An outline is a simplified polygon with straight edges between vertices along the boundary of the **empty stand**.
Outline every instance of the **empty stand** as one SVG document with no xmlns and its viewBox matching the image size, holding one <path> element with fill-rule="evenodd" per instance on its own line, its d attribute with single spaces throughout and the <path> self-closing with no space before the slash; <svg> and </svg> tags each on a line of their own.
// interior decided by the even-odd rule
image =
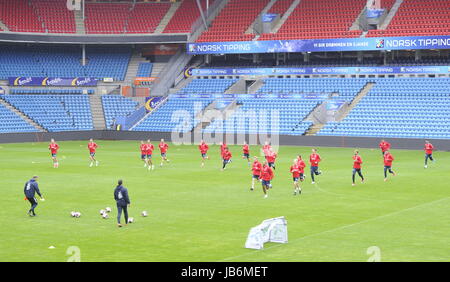
<svg viewBox="0 0 450 282">
<path fill-rule="evenodd" d="M 0 20 L 8 27 L 10 31 L 17 32 L 46 32 L 42 23 L 38 18 L 38 16 L 33 8 L 30 4 L 28 0 L 17 0 L 13 1 L 9 0 L 0 0 Z"/>
<path fill-rule="evenodd" d="M 208 30 L 204 31 L 197 41 L 200 42 L 229 41 L 251 41 L 256 36 L 253 34 L 244 34 L 244 33 L 254 21 L 267 4 L 268 4 L 269 0 L 249 0 L 245 1 L 235 0 L 230 0 L 214 20 L 211 27 Z"/>
<path fill-rule="evenodd" d="M 132 100 L 132 99 L 117 95 L 101 95 L 103 110 L 105 117 L 105 121 L 107 125 L 112 125 L 112 120 L 118 117 L 128 116 L 135 111 L 139 104 L 135 101 Z"/>
<path fill-rule="evenodd" d="M 30 2 L 34 8 L 35 12 L 41 21 L 42 21 L 45 28 L 49 33 L 76 33 L 76 29 L 75 22 L 74 12 L 67 9 L 66 1 L 56 0 L 33 0 Z"/>
<path fill-rule="evenodd" d="M 58 46 L 15 46 L 12 48 L 8 45 L 1 45 L 0 48 L 0 79 L 6 79 L 9 77 L 30 76 L 41 77 L 91 77 L 98 78 L 111 77 L 117 80 L 123 80 L 125 76 L 131 54 L 131 49 L 124 47 L 116 47 L 112 48 L 106 47 L 86 47 L 86 54 L 88 61 L 87 65 L 81 66 L 81 52 L 80 48 L 73 46 L 60 47 Z"/>
<path fill-rule="evenodd" d="M 165 28 L 163 33 L 187 33 L 191 32 L 191 27 L 194 22 L 200 17 L 200 12 L 197 5 L 196 0 L 184 0 L 171 19 Z M 206 1 L 201 1 L 202 7 L 206 11 Z M 211 0 L 209 5 L 212 5 L 215 1 Z"/>
<path fill-rule="evenodd" d="M 63 94 L 59 95 L 5 95 L 4 99 L 31 119 L 50 132 L 64 131 L 93 130 L 92 120 L 92 116 L 89 103 L 89 97 L 86 95 L 66 95 Z"/>
<path fill-rule="evenodd" d="M 153 68 L 153 64 L 149 62 L 140 62 L 138 66 L 137 75 L 135 76 L 140 77 L 150 77 Z"/>
<path fill-rule="evenodd" d="M 450 122 L 448 118 L 450 114 L 450 97 L 448 91 L 450 84 L 450 78 L 394 78 L 390 79 L 374 79 L 375 85 L 371 90 L 341 122 L 327 124 L 318 134 L 327 136 L 355 136 L 399 138 L 450 138 Z"/>
<path fill-rule="evenodd" d="M 126 30 L 127 33 L 153 33 L 169 9 L 171 5 L 170 3 L 137 3 L 131 11 L 128 20 Z"/>
<path fill-rule="evenodd" d="M 406 0 L 408 1 L 403 1 L 394 17 L 388 26 L 386 30 L 370 30 L 366 37 L 395 36 L 419 36 L 442 35 L 446 35 L 450 34 L 450 19 L 449 15 L 450 7 L 450 1 L 446 0 Z"/>
<path fill-rule="evenodd" d="M 0 133 L 4 133 L 27 132 L 38 132 L 38 130 L 30 124 L 28 123 L 18 115 L 7 108 L 2 104 L 0 104 L 0 121 L 1 119 L 0 128 Z"/>
<path fill-rule="evenodd" d="M 300 3 L 281 27 L 276 34 L 262 34 L 259 40 L 302 39 L 337 38 L 349 38 L 361 36 L 361 30 L 348 30 L 361 12 L 367 2 L 366 0 L 343 0 L 339 1 L 333 0 L 301 0 Z"/>
</svg>

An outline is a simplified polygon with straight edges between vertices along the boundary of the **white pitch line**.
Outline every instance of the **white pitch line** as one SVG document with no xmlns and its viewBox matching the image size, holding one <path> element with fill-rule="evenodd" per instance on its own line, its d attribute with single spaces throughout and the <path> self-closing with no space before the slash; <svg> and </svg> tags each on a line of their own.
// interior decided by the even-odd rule
<svg viewBox="0 0 450 282">
<path fill-rule="evenodd" d="M 342 226 L 332 229 L 313 234 L 307 235 L 303 237 L 298 238 L 289 242 L 292 244 L 311 237 L 317 236 L 328 233 L 355 226 L 361 224 L 376 220 L 395 215 L 418 208 L 424 206 L 437 203 L 446 200 L 450 199 L 450 197 L 446 197 L 441 199 L 426 203 L 415 206 L 383 215 L 358 222 L 347 225 Z M 242 257 L 251 255 L 267 250 L 286 245 L 284 244 L 278 244 L 261 250 L 236 256 L 225 258 L 219 261 L 224 261 L 231 260 Z"/>
</svg>

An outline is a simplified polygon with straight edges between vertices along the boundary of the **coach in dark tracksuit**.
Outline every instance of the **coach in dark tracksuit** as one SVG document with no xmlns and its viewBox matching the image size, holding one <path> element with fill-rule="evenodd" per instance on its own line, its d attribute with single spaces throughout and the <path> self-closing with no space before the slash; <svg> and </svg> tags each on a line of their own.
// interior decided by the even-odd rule
<svg viewBox="0 0 450 282">
<path fill-rule="evenodd" d="M 26 182 L 24 189 L 24 193 L 27 200 L 30 202 L 31 206 L 30 210 L 28 211 L 28 215 L 32 216 L 36 216 L 34 209 L 35 209 L 38 204 L 35 196 L 36 192 L 42 200 L 44 200 L 43 196 L 42 196 L 38 187 L 38 183 L 37 182 L 38 176 L 33 176 L 33 178 Z"/>
<path fill-rule="evenodd" d="M 123 209 L 125 220 L 125 224 L 129 223 L 128 222 L 128 213 L 127 208 L 130 204 L 129 196 L 128 195 L 128 191 L 126 188 L 122 186 L 122 180 L 119 180 L 117 186 L 114 191 L 114 199 L 116 200 L 118 211 L 118 215 L 117 219 L 118 223 L 118 227 L 122 227 L 121 223 L 120 222 L 121 215 Z"/>
</svg>

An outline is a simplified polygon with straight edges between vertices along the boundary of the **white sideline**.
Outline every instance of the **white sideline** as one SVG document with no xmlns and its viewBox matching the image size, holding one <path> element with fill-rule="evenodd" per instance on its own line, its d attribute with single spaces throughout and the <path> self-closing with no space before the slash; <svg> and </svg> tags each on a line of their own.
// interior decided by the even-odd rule
<svg viewBox="0 0 450 282">
<path fill-rule="evenodd" d="M 401 210 L 390 213 L 376 217 L 368 219 L 358 222 L 347 225 L 342 226 L 328 230 L 298 238 L 289 242 L 291 244 L 298 242 L 304 239 L 320 235 L 327 233 L 332 232 L 351 227 L 357 225 L 387 217 L 395 215 L 418 208 L 424 206 L 437 203 L 446 200 L 450 199 L 450 197 L 446 197 L 437 200 L 421 204 Z M 260 252 L 285 245 L 286 244 L 278 244 L 261 250 L 255 251 L 248 253 L 236 256 L 225 258 L 219 261 L 226 261 L 231 260 L 242 257 L 256 254 L 256 253 Z"/>
</svg>

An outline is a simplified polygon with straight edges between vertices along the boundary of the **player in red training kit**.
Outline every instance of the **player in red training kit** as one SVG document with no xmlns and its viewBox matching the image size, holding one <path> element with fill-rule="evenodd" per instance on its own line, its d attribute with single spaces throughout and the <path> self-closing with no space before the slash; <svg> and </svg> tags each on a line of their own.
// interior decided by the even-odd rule
<svg viewBox="0 0 450 282">
<path fill-rule="evenodd" d="M 90 167 L 92 167 L 95 161 L 95 165 L 98 166 L 99 164 L 99 163 L 95 158 L 96 148 L 97 150 L 98 146 L 93 140 L 94 139 L 90 139 L 87 147 L 88 147 L 89 152 L 90 156 L 91 164 L 90 162 Z"/>
<path fill-rule="evenodd" d="M 228 147 L 225 147 L 223 153 L 223 166 L 221 170 L 222 170 L 222 171 L 226 169 L 226 165 L 231 162 L 232 154 L 229 150 Z"/>
<path fill-rule="evenodd" d="M 268 189 L 272 188 L 271 181 L 273 179 L 274 175 L 272 168 L 268 165 L 267 161 L 265 161 L 263 166 L 261 172 L 260 178 L 262 183 L 262 187 L 264 194 L 264 198 L 265 198 L 269 197 L 267 193 Z"/>
<path fill-rule="evenodd" d="M 209 146 L 206 144 L 204 140 L 201 140 L 201 141 L 198 147 L 202 157 L 202 160 L 201 167 L 204 167 L 205 161 L 207 158 L 209 161 L 209 157 L 207 155 L 208 149 L 209 151 Z"/>
<path fill-rule="evenodd" d="M 321 160 L 320 156 L 321 155 L 317 154 L 317 149 L 312 149 L 312 153 L 310 156 L 310 171 L 312 180 L 312 184 L 315 184 L 315 180 L 314 176 L 317 175 L 319 175 L 323 172 L 319 171 L 319 164 Z"/>
<path fill-rule="evenodd" d="M 250 165 L 250 157 L 249 146 L 244 140 L 243 149 L 243 159 L 247 159 L 248 165 L 249 167 Z"/>
<path fill-rule="evenodd" d="M 227 147 L 226 143 L 222 142 L 218 143 L 220 144 L 220 151 L 221 159 L 224 160 L 224 156 L 225 148 Z"/>
<path fill-rule="evenodd" d="M 387 142 L 383 139 L 383 141 L 382 139 L 379 145 L 380 148 L 383 156 L 384 156 L 384 153 L 389 150 L 390 150 L 391 146 L 391 144 Z"/>
<path fill-rule="evenodd" d="M 277 156 L 278 155 L 274 152 L 270 150 L 267 155 L 266 158 L 267 161 L 269 166 L 275 170 L 275 163 Z"/>
<path fill-rule="evenodd" d="M 430 159 L 433 163 L 434 161 L 434 159 L 432 155 L 433 153 L 434 147 L 429 141 L 425 141 L 424 149 L 425 153 L 425 164 L 424 168 L 427 168 L 428 159 Z"/>
<path fill-rule="evenodd" d="M 293 177 L 294 191 L 293 195 L 301 194 L 301 188 L 299 184 L 299 181 L 302 181 L 303 174 L 299 165 L 298 160 L 299 159 L 295 159 L 294 158 L 293 163 L 290 168 L 290 172 L 291 172 Z"/>
<path fill-rule="evenodd" d="M 161 140 L 158 146 L 160 150 L 161 154 L 161 162 L 160 166 L 163 166 L 163 162 L 170 162 L 167 158 L 166 154 L 167 154 L 168 147 L 169 147 L 167 143 L 165 143 L 164 139 L 161 139 Z"/>
<path fill-rule="evenodd" d="M 387 171 L 395 176 L 396 175 L 394 171 L 393 172 L 391 168 L 392 166 L 392 162 L 394 161 L 394 157 L 392 155 L 389 151 L 385 151 L 384 156 L 384 181 L 387 181 Z"/>
<path fill-rule="evenodd" d="M 363 162 L 358 150 L 355 150 L 353 158 L 354 164 L 353 163 L 352 181 L 352 186 L 355 186 L 355 175 L 357 172 L 361 179 L 361 182 L 364 183 L 364 178 L 361 171 L 361 165 Z"/>
<path fill-rule="evenodd" d="M 152 160 L 152 156 L 154 148 L 155 148 L 153 144 L 152 144 L 150 139 L 148 139 L 147 142 L 147 149 L 146 153 L 148 164 L 148 170 L 154 170 L 154 166 Z"/>
<path fill-rule="evenodd" d="M 258 157 L 255 156 L 254 159 L 251 170 L 252 170 L 252 182 L 251 189 L 249 190 L 253 191 L 254 189 L 255 184 L 255 180 L 258 181 L 259 181 L 261 175 L 262 165 L 258 160 Z"/>
<path fill-rule="evenodd" d="M 146 145 L 144 141 L 141 141 L 140 149 L 141 153 L 141 159 L 144 163 L 144 167 L 147 167 L 148 166 L 147 155 L 147 143 Z"/>
<path fill-rule="evenodd" d="M 51 151 L 51 155 L 53 163 L 53 167 L 56 168 L 60 167 L 59 166 L 59 163 L 57 159 L 57 152 L 59 148 L 59 146 L 55 141 L 54 139 L 51 139 L 49 146 L 49 150 Z"/>
<path fill-rule="evenodd" d="M 299 167 L 300 171 L 300 179 L 298 180 L 303 181 L 304 181 L 305 177 L 304 174 L 304 170 L 306 167 L 306 165 L 301 156 L 302 155 L 298 155 L 297 158 L 297 166 Z"/>
</svg>

